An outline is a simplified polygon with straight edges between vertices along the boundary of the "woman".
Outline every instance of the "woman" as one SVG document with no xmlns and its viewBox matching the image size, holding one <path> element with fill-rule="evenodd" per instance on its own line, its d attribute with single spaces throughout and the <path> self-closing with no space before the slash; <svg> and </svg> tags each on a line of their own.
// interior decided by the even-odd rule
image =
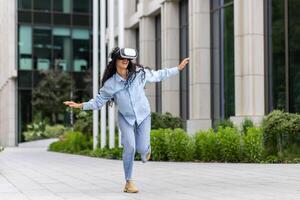
<svg viewBox="0 0 300 200">
<path fill-rule="evenodd" d="M 106 68 L 102 80 L 102 86 L 96 98 L 84 103 L 76 103 L 72 101 L 67 101 L 63 103 L 69 107 L 80 108 L 84 110 L 99 110 L 107 102 L 111 103 L 115 101 L 118 106 L 118 119 L 119 125 L 122 135 L 122 144 L 124 148 L 123 153 L 123 162 L 126 182 L 124 192 L 134 193 L 138 192 L 138 190 L 132 181 L 132 171 L 135 152 L 136 151 L 141 154 L 142 163 L 150 160 L 150 154 L 151 150 L 150 145 L 150 137 L 151 121 L 150 106 L 144 92 L 144 87 L 147 82 L 159 82 L 179 73 L 180 70 L 183 70 L 186 65 L 189 61 L 189 58 L 184 59 L 178 66 L 171 68 L 167 68 L 160 70 L 154 71 L 149 68 L 134 63 L 130 60 L 137 57 L 135 50 L 126 48 L 119 49 L 117 46 L 111 53 L 111 59 Z"/>
</svg>

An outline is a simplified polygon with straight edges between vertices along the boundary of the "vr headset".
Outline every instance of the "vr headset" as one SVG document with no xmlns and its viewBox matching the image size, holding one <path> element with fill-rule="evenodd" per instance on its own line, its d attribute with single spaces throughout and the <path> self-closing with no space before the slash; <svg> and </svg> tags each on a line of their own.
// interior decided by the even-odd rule
<svg viewBox="0 0 300 200">
<path fill-rule="evenodd" d="M 137 56 L 137 51 L 135 49 L 129 48 L 119 48 L 114 52 L 112 53 L 111 57 L 112 59 L 116 57 L 117 58 L 130 59 L 128 60 L 136 59 L 138 55 Z"/>
</svg>

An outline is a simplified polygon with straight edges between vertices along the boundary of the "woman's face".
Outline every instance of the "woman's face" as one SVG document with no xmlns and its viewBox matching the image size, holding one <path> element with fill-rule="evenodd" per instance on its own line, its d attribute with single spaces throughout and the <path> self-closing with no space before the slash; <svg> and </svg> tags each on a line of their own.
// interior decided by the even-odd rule
<svg viewBox="0 0 300 200">
<path fill-rule="evenodd" d="M 129 60 L 127 59 L 117 59 L 116 64 L 117 68 L 123 69 L 127 69 L 128 63 L 129 65 Z"/>
</svg>

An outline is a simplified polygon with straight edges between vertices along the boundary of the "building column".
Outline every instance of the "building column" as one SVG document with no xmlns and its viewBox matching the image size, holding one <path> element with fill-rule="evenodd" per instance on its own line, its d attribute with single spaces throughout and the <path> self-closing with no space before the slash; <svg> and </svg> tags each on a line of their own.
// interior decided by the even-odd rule
<svg viewBox="0 0 300 200">
<path fill-rule="evenodd" d="M 161 10 L 161 14 L 162 46 L 162 67 L 171 67 L 178 66 L 179 62 L 179 5 L 178 1 L 163 1 Z M 179 75 L 170 78 L 162 82 L 162 113 L 169 112 L 175 116 L 179 116 L 180 112 L 179 91 Z"/>
<path fill-rule="evenodd" d="M 235 36 L 235 116 L 230 118 L 237 124 L 240 124 L 245 117 L 251 118 L 254 122 L 258 123 L 263 117 L 265 113 L 264 74 L 264 27 L 263 6 L 264 2 L 261 0 L 236 0 L 234 3 L 234 14 Z"/>
<path fill-rule="evenodd" d="M 189 0 L 189 53 L 190 57 L 189 72 L 189 118 L 187 121 L 187 133 L 193 134 L 197 131 L 210 128 L 212 126 L 211 111 L 211 69 L 210 54 L 211 50 L 210 43 L 210 0 Z"/>
<path fill-rule="evenodd" d="M 16 146 L 18 142 L 17 131 L 17 121 L 18 117 L 17 112 L 17 83 L 16 79 L 17 75 L 17 49 L 18 45 L 17 40 L 17 23 L 16 16 L 17 10 L 16 1 L 10 1 L 0 0 L 0 41 L 1 45 L 0 52 L 0 145 L 7 146 Z"/>
<path fill-rule="evenodd" d="M 140 50 L 139 54 L 140 58 L 140 63 L 144 65 L 154 69 L 155 71 L 155 20 L 153 17 L 143 16 L 140 20 L 140 32 L 139 30 L 140 38 Z M 155 84 L 147 84 L 145 90 L 146 95 L 148 98 L 152 111 L 155 111 L 156 106 L 155 101 Z"/>
</svg>

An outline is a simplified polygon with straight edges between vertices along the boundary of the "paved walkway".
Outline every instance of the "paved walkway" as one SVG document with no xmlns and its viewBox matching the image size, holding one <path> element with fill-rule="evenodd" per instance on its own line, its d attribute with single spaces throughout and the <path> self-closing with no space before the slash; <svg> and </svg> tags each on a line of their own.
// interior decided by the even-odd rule
<svg viewBox="0 0 300 200">
<path fill-rule="evenodd" d="M 22 148 L 6 148 L 0 155 L 0 200 L 17 200 L 21 199 L 28 200 L 64 200 L 68 199 L 73 200 L 123 200 L 127 199 L 132 200 L 203 200 L 217 199 L 224 200 L 246 200 L 250 199 L 257 200 L 300 200 L 300 165 L 262 164 L 242 164 L 194 163 L 150 162 L 145 164 L 138 162 L 135 163 L 135 176 L 136 184 L 141 191 L 137 194 L 126 194 L 122 192 L 123 186 L 123 173 L 121 161 L 110 160 L 58 153 L 48 152 L 43 148 Z"/>
</svg>

